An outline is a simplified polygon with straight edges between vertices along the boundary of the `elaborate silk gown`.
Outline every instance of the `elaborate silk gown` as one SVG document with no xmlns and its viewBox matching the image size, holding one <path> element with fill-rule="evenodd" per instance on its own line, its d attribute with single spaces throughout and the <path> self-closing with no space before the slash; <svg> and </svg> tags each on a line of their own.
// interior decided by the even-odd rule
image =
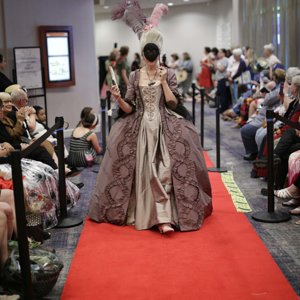
<svg viewBox="0 0 300 300">
<path fill-rule="evenodd" d="M 170 223 L 182 231 L 195 230 L 199 229 L 205 218 L 212 213 L 211 189 L 199 137 L 193 124 L 171 110 L 167 108 L 165 99 L 161 84 L 157 81 L 154 85 L 149 86 L 140 80 L 140 71 L 138 70 L 130 74 L 126 101 L 132 105 L 134 112 L 117 121 L 113 126 L 110 134 L 106 152 L 100 168 L 95 189 L 90 203 L 89 212 L 90 218 L 98 222 L 107 222 L 119 225 L 134 224 L 137 230 L 150 228 L 155 225 L 163 223 Z M 174 95 L 179 98 L 174 70 L 168 70 L 167 81 Z"/>
</svg>

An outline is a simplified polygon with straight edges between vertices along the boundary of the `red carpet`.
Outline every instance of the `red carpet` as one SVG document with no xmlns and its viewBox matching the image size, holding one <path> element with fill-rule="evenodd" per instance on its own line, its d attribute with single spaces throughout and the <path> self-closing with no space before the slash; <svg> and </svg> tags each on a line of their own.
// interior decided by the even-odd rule
<svg viewBox="0 0 300 300">
<path fill-rule="evenodd" d="M 270 255 L 268 251 L 248 221 L 244 214 L 237 213 L 227 192 L 222 182 L 219 174 L 210 174 L 213 190 L 214 213 L 205 223 L 200 231 L 184 233 L 177 232 L 170 237 L 161 236 L 158 232 L 148 231 L 137 231 L 130 227 L 119 227 L 107 224 L 97 224 L 87 220 L 82 233 L 70 270 L 61 299 L 68 300 L 121 299 L 182 300 L 186 299 L 217 300 L 235 299 L 240 300 L 255 299 L 286 300 L 299 299 Z M 208 165 L 212 164 L 207 157 Z"/>
</svg>

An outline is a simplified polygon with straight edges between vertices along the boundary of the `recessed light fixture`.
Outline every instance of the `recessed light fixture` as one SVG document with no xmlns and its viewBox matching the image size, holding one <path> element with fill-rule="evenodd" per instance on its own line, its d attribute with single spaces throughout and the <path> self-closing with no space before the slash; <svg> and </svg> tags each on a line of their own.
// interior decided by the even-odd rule
<svg viewBox="0 0 300 300">
<path fill-rule="evenodd" d="M 109 9 L 109 6 L 105 6 L 102 8 L 106 9 Z"/>
<path fill-rule="evenodd" d="M 189 2 L 191 0 L 182 0 L 185 2 Z"/>
<path fill-rule="evenodd" d="M 168 6 L 173 6 L 175 4 L 171 2 L 170 3 L 169 1 Z"/>
</svg>

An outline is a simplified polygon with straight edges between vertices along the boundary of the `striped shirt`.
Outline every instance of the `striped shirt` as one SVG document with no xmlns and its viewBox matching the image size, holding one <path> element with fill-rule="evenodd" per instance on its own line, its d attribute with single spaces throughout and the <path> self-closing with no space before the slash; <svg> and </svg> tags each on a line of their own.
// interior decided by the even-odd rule
<svg viewBox="0 0 300 300">
<path fill-rule="evenodd" d="M 68 159 L 68 164 L 73 167 L 86 167 L 87 165 L 86 156 L 91 155 L 95 160 L 96 156 L 96 153 L 90 141 L 87 140 L 87 137 L 91 135 L 94 131 L 90 131 L 86 133 L 86 134 L 79 138 L 74 137 L 72 133 L 70 144 L 70 149 Z"/>
</svg>

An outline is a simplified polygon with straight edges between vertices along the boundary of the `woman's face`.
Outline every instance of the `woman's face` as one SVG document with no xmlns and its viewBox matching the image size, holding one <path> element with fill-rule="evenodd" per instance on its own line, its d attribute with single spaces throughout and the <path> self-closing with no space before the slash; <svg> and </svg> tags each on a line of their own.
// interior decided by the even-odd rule
<svg viewBox="0 0 300 300">
<path fill-rule="evenodd" d="M 3 102 L 3 106 L 2 111 L 4 115 L 12 111 L 13 104 L 11 100 L 4 100 Z"/>
<path fill-rule="evenodd" d="M 158 62 L 159 56 L 152 62 L 148 60 L 147 59 L 144 55 L 144 60 L 147 66 L 151 67 L 152 66 L 156 66 Z"/>
<path fill-rule="evenodd" d="M 46 122 L 46 114 L 44 109 L 42 109 L 38 112 L 37 117 L 37 119 L 41 122 Z"/>
<path fill-rule="evenodd" d="M 0 104 L 0 120 L 2 120 L 4 116 L 3 111 L 3 104 Z"/>
<path fill-rule="evenodd" d="M 297 96 L 297 94 L 299 87 L 298 87 L 294 84 L 292 82 L 291 89 L 291 95 L 296 96 Z"/>
<path fill-rule="evenodd" d="M 218 52 L 218 56 L 220 59 L 225 57 L 225 53 L 221 50 Z"/>
</svg>

